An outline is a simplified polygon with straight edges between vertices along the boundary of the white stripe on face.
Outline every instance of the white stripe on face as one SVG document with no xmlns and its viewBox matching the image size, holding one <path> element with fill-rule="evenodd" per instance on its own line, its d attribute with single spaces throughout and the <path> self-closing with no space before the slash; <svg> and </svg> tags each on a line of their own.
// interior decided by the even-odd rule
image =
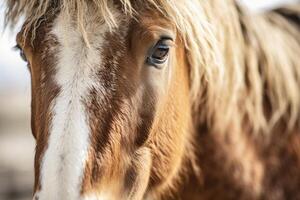
<svg viewBox="0 0 300 200">
<path fill-rule="evenodd" d="M 40 176 L 41 190 L 37 192 L 40 200 L 75 200 L 82 199 L 80 195 L 82 179 L 86 160 L 90 143 L 89 139 L 90 131 L 86 109 L 84 103 L 87 99 L 89 92 L 89 88 L 94 87 L 100 89 L 101 85 L 97 84 L 97 80 L 95 80 L 95 74 L 101 65 L 101 55 L 98 49 L 102 46 L 104 34 L 108 31 L 108 27 L 103 24 L 96 27 L 89 36 L 92 42 L 91 47 L 87 48 L 75 26 L 74 28 L 64 15 L 60 14 L 56 20 L 53 27 L 52 33 L 57 37 L 59 45 L 58 50 L 55 80 L 60 89 L 60 93 L 54 101 L 51 107 L 53 116 L 49 131 L 48 147 L 45 152 L 41 165 L 41 172 Z"/>
</svg>

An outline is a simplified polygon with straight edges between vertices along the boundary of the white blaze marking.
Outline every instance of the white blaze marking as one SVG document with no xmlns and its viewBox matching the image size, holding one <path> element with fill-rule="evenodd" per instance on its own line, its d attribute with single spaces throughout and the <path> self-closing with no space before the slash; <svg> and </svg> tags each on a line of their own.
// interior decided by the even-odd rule
<svg viewBox="0 0 300 200">
<path fill-rule="evenodd" d="M 108 27 L 104 25 L 98 25 L 97 31 L 93 30 L 90 38 L 92 41 L 91 48 L 87 48 L 77 30 L 76 27 L 72 27 L 70 22 L 66 21 L 66 18 L 61 14 L 55 22 L 52 32 L 57 38 L 59 42 L 55 81 L 61 90 L 58 96 L 54 101 L 52 105 L 52 111 L 53 117 L 49 131 L 48 147 L 45 152 L 41 165 L 41 172 L 40 176 L 41 190 L 35 195 L 39 196 L 39 200 L 75 200 L 82 199 L 80 195 L 82 179 L 89 146 L 89 139 L 90 129 L 87 117 L 84 103 L 91 87 L 92 86 L 99 88 L 95 79 L 96 70 L 101 66 L 101 60 L 100 53 L 96 48 L 102 46 L 104 33 L 108 31 Z"/>
</svg>

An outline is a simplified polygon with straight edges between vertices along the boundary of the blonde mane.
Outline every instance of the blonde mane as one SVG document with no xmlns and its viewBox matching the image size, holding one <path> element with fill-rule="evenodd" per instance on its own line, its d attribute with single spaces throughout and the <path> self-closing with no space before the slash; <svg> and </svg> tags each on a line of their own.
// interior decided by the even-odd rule
<svg viewBox="0 0 300 200">
<path fill-rule="evenodd" d="M 259 14 L 249 16 L 247 12 L 240 9 L 233 0 L 212 0 L 208 1 L 196 0 L 145 0 L 137 2 L 132 0 L 120 0 L 124 14 L 134 17 L 139 15 L 137 6 L 142 5 L 160 12 L 176 26 L 185 43 L 187 57 L 190 67 L 191 95 L 197 122 L 208 125 L 208 129 L 219 132 L 225 132 L 233 129 L 239 131 L 244 128 L 246 122 L 253 133 L 269 133 L 279 120 L 283 120 L 290 128 L 300 124 L 300 73 L 299 54 L 300 50 L 299 31 L 296 27 L 287 22 L 283 17 L 275 14 Z M 85 39 L 83 23 L 85 10 L 92 4 L 98 11 L 100 17 L 113 29 L 116 25 L 115 20 L 109 8 L 112 1 L 102 0 L 22 0 L 18 1 L 7 0 L 6 23 L 13 25 L 24 15 L 26 19 L 25 34 L 31 29 L 35 30 L 45 14 L 55 9 L 76 17 L 79 30 Z"/>
</svg>

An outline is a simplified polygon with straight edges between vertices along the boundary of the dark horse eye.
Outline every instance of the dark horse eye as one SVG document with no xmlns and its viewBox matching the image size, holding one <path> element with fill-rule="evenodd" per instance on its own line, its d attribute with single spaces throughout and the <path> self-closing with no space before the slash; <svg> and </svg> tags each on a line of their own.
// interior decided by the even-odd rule
<svg viewBox="0 0 300 200">
<path fill-rule="evenodd" d="M 20 56 L 22 59 L 23 60 L 26 62 L 27 62 L 27 59 L 23 50 L 20 51 Z"/>
<path fill-rule="evenodd" d="M 162 64 L 166 62 L 168 58 L 170 47 L 166 42 L 167 40 L 171 40 L 169 39 L 162 39 L 157 42 L 157 43 L 151 50 L 147 58 L 147 64 L 152 65 L 158 68 L 160 68 L 158 65 Z"/>
<path fill-rule="evenodd" d="M 17 45 L 13 48 L 19 51 L 20 57 L 21 57 L 23 61 L 27 62 L 27 59 L 25 54 L 22 48 L 18 45 Z"/>
</svg>

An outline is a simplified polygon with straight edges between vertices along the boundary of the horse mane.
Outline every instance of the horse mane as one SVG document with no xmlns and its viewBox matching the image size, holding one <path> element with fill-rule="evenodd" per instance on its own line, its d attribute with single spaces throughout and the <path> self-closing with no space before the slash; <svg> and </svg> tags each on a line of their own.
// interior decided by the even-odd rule
<svg viewBox="0 0 300 200">
<path fill-rule="evenodd" d="M 209 1 L 193 0 L 186 1 L 182 0 L 175 1 L 167 0 L 142 0 L 138 2 L 133 0 L 120 0 L 116 1 L 100 0 L 25 0 L 19 1 L 7 0 L 6 24 L 14 25 L 21 17 L 26 16 L 25 33 L 32 29 L 36 29 L 43 18 L 49 11 L 57 9 L 75 17 L 79 28 L 84 38 L 85 34 L 83 25 L 84 15 L 90 4 L 112 29 L 116 26 L 114 16 L 109 8 L 113 2 L 118 2 L 122 7 L 122 11 L 127 15 L 138 18 L 139 12 L 138 6 L 143 6 L 158 11 L 175 25 L 185 44 L 187 58 L 190 68 L 190 79 L 191 97 L 195 118 L 199 124 L 207 124 L 210 131 L 225 132 L 232 128 L 236 131 L 241 131 L 246 125 L 255 133 L 262 132 L 268 134 L 278 121 L 283 120 L 291 128 L 300 123 L 300 77 L 299 54 L 300 50 L 299 29 L 280 14 L 273 12 L 266 14 L 250 14 L 245 10 L 239 7 L 234 0 L 213 0 Z M 293 6 L 292 13 L 299 14 L 300 8 L 299 4 L 297 12 Z"/>
</svg>

